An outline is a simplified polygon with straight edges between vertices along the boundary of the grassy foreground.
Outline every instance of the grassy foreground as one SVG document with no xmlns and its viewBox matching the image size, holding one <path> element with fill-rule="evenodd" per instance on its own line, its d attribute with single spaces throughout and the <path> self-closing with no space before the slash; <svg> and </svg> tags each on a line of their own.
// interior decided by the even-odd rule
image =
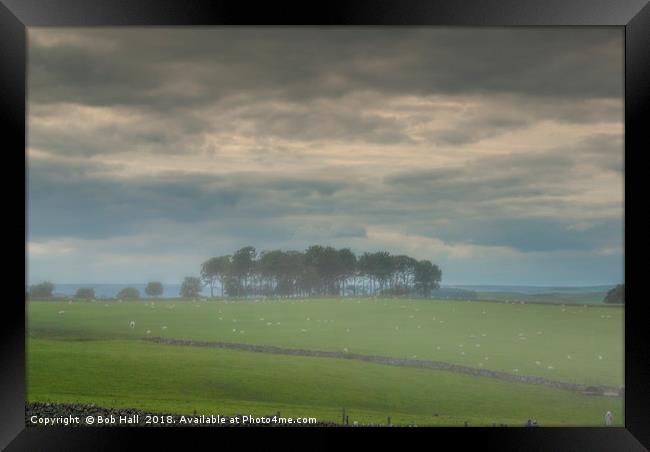
<svg viewBox="0 0 650 452">
<path fill-rule="evenodd" d="M 322 421 L 339 421 L 344 407 L 353 422 L 385 424 L 390 415 L 394 424 L 441 425 L 522 425 L 531 417 L 543 425 L 603 425 L 604 412 L 612 410 L 616 425 L 623 425 L 623 398 L 590 396 L 558 389 L 426 369 L 404 368 L 340 359 L 274 355 L 231 350 L 163 345 L 141 341 L 148 336 L 232 342 L 436 360 L 587 384 L 623 385 L 623 309 L 598 307 L 526 305 L 500 303 L 386 299 L 321 299 L 317 300 L 219 301 L 144 300 L 119 302 L 28 302 L 27 397 L 29 401 L 94 403 L 100 406 L 183 413 L 235 415 L 241 414 L 315 417 Z"/>
<path fill-rule="evenodd" d="M 466 420 L 472 426 L 499 424 L 520 426 L 529 418 L 535 418 L 543 426 L 602 425 L 602 416 L 608 408 L 614 413 L 617 426 L 623 423 L 623 403 L 620 397 L 594 397 L 543 387 L 429 370 L 384 366 L 375 364 L 333 359 L 271 355 L 236 351 L 159 345 L 126 340 L 79 340 L 29 339 L 28 344 L 28 401 L 43 401 L 94 403 L 101 406 L 138 408 L 146 410 L 185 413 L 233 415 L 237 414 L 270 415 L 280 411 L 283 416 L 315 417 L 319 420 L 340 421 L 342 408 L 346 408 L 352 422 L 385 424 L 390 415 L 394 424 L 441 425 L 462 426 Z"/>
</svg>

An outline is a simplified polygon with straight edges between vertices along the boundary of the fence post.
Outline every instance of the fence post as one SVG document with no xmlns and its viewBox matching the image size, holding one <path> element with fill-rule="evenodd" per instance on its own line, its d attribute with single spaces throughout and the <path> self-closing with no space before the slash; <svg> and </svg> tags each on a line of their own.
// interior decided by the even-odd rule
<svg viewBox="0 0 650 452">
<path fill-rule="evenodd" d="M 389 415 L 387 419 L 388 426 L 391 426 L 391 418 Z"/>
<path fill-rule="evenodd" d="M 343 408 L 342 411 L 342 423 L 345 424 L 346 416 L 345 412 L 345 408 Z"/>
</svg>

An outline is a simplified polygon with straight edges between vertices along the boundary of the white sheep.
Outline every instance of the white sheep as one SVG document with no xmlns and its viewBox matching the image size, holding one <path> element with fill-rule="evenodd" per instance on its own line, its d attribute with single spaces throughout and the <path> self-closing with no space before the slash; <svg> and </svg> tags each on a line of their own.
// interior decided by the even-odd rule
<svg viewBox="0 0 650 452">
<path fill-rule="evenodd" d="M 135 321 L 133 320 L 131 321 L 130 321 L 129 325 L 132 330 L 135 326 Z"/>
<path fill-rule="evenodd" d="M 58 312 L 59 315 L 64 314 L 65 311 L 62 310 Z"/>
</svg>

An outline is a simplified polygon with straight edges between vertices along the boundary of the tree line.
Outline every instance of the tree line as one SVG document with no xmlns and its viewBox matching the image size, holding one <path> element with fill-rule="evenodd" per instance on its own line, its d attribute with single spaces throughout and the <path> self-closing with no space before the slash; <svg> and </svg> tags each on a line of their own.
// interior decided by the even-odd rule
<svg viewBox="0 0 650 452">
<path fill-rule="evenodd" d="M 430 297 L 433 290 L 439 289 L 442 273 L 438 266 L 427 260 L 418 260 L 406 255 L 393 255 L 386 251 L 366 252 L 358 256 L 348 248 L 336 249 L 330 246 L 312 245 L 304 251 L 287 251 L 277 250 L 257 252 L 253 246 L 242 247 L 232 254 L 210 258 L 201 265 L 200 278 L 189 276 L 184 278 L 178 295 L 184 298 L 197 298 L 205 286 L 209 288 L 211 297 L 215 296 L 216 290 L 223 297 L 235 298 L 257 296 L 290 297 L 333 296 L 370 296 L 381 295 Z M 31 298 L 51 298 L 55 285 L 48 281 L 30 287 L 26 295 Z M 139 289 L 126 286 L 116 295 L 116 299 L 136 299 L 140 297 Z M 146 295 L 153 297 L 162 295 L 163 287 L 160 282 L 152 281 L 145 286 Z M 74 299 L 95 299 L 95 290 L 90 287 L 82 287 L 76 291 Z"/>
<path fill-rule="evenodd" d="M 179 292 L 180 296 L 186 298 L 193 298 L 198 297 L 203 287 L 202 283 L 199 278 L 191 277 L 186 277 L 184 280 Z M 26 298 L 38 298 L 43 299 L 52 298 L 55 285 L 48 281 L 30 286 L 26 293 Z M 163 286 L 161 282 L 155 281 L 150 281 L 144 288 L 145 294 L 150 297 L 156 297 L 163 294 Z M 115 296 L 116 299 L 136 299 L 140 298 L 140 292 L 137 288 L 131 287 L 124 287 Z M 72 298 L 79 299 L 89 300 L 97 298 L 94 288 L 90 287 L 79 287 Z"/>
<path fill-rule="evenodd" d="M 334 295 L 339 296 L 398 295 L 430 296 L 432 290 L 438 289 L 442 274 L 438 266 L 427 260 L 420 260 L 404 255 L 393 255 L 386 251 L 366 252 L 358 256 L 348 248 L 338 249 L 328 246 L 312 245 L 303 252 L 275 250 L 258 252 L 251 246 L 241 248 L 230 255 L 212 257 L 202 264 L 200 273 L 202 283 L 209 288 L 211 297 L 215 297 L 215 290 L 220 291 L 221 296 L 236 297 L 262 296 L 301 297 Z"/>
</svg>

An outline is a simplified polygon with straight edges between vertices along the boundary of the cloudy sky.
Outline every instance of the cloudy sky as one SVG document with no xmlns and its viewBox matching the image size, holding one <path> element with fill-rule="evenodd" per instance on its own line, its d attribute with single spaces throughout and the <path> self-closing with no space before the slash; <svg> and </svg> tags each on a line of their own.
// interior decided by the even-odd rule
<svg viewBox="0 0 650 452">
<path fill-rule="evenodd" d="M 363 28 L 29 28 L 28 33 L 28 278 L 31 283 L 46 279 L 61 283 L 134 283 L 157 279 L 171 284 L 198 273 L 201 261 L 248 244 L 263 249 L 302 249 L 314 243 L 365 251 L 386 250 L 428 259 L 443 268 L 443 284 L 585 285 L 618 283 L 623 279 L 623 36 L 621 28 L 471 28 Z"/>
</svg>

